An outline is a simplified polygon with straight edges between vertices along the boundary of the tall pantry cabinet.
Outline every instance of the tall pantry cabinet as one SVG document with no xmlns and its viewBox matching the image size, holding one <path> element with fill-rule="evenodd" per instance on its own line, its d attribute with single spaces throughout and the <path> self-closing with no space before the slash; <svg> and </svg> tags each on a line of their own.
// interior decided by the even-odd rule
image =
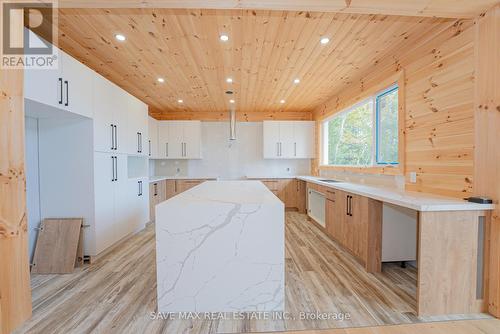
<svg viewBox="0 0 500 334">
<path fill-rule="evenodd" d="M 97 255 L 128 235 L 142 228 L 149 221 L 148 170 L 149 139 L 148 128 L 148 108 L 145 104 L 119 87 L 64 53 L 60 51 L 61 58 L 58 70 L 25 70 L 25 106 L 27 117 L 38 118 L 39 130 L 39 164 L 40 192 L 41 219 L 59 217 L 84 217 L 84 254 L 91 256 Z"/>
</svg>

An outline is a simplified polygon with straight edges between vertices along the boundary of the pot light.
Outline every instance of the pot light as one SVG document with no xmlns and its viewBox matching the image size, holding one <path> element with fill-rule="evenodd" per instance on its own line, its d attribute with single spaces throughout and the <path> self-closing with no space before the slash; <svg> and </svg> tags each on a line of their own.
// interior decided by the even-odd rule
<svg viewBox="0 0 500 334">
<path fill-rule="evenodd" d="M 300 79 L 296 78 L 296 80 L 295 78 L 293 82 L 295 83 L 293 84 L 299 84 L 300 83 Z"/>
<path fill-rule="evenodd" d="M 226 81 L 228 83 L 232 83 L 233 81 L 233 79 L 231 78 L 227 78 Z"/>
<path fill-rule="evenodd" d="M 234 101 L 236 100 L 232 99 L 228 101 L 230 102 L 229 103 L 233 104 L 236 102 Z"/>
<path fill-rule="evenodd" d="M 182 104 L 184 101 L 182 99 L 178 99 L 177 103 L 178 102 L 180 104 Z"/>
<path fill-rule="evenodd" d="M 228 41 L 229 40 L 229 36 L 225 34 L 221 34 L 223 35 L 220 35 L 220 40 L 224 42 Z"/>
<path fill-rule="evenodd" d="M 286 102 L 283 98 L 281 101 L 280 99 L 280 103 L 283 104 Z"/>
<path fill-rule="evenodd" d="M 329 43 L 330 41 L 331 40 L 327 37 L 323 37 L 322 39 L 321 37 L 320 43 L 324 45 Z"/>
<path fill-rule="evenodd" d="M 157 81 L 160 83 L 164 83 L 165 81 L 165 79 L 160 77 L 159 79 L 158 77 Z"/>
<path fill-rule="evenodd" d="M 116 34 L 115 37 L 118 41 L 125 41 L 126 39 L 126 37 L 124 35 L 120 34 Z"/>
</svg>

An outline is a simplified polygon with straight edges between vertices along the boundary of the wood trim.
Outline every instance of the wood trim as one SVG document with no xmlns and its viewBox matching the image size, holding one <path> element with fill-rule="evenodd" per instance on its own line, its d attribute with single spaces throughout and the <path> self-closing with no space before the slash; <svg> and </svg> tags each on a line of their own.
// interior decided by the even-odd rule
<svg viewBox="0 0 500 334">
<path fill-rule="evenodd" d="M 316 140 L 318 165 L 317 170 L 332 170 L 344 172 L 351 172 L 371 174 L 396 175 L 405 175 L 405 160 L 406 140 L 405 121 L 406 123 L 405 79 L 404 70 L 401 70 L 396 73 L 368 88 L 361 93 L 337 105 L 327 112 L 324 108 L 321 112 L 316 111 L 313 116 L 317 122 Z M 385 89 L 396 83 L 399 87 L 398 92 L 398 130 L 399 134 L 398 149 L 398 154 L 399 166 L 383 166 L 385 167 L 373 166 L 360 167 L 354 166 L 342 166 L 324 165 L 320 164 L 322 155 L 322 139 L 323 137 L 321 123 L 326 119 L 338 113 L 342 112 L 347 108 L 356 104 Z"/>
<path fill-rule="evenodd" d="M 488 298 L 488 310 L 493 315 L 500 319 L 500 209 L 498 205 L 500 198 L 500 150 L 498 146 L 500 139 L 500 65 L 499 61 L 500 57 L 500 5 L 498 5 L 476 20 L 475 31 L 475 74 L 474 119 L 475 127 L 474 136 L 475 144 L 474 167 L 474 194 L 492 198 L 497 205 L 488 223 L 489 259 L 486 269 L 488 274 L 487 294 Z"/>
<path fill-rule="evenodd" d="M 208 111 L 204 112 L 188 111 L 183 110 L 179 111 L 170 111 L 166 112 L 162 111 L 158 111 L 153 109 L 149 113 L 150 116 L 158 120 L 190 120 L 213 121 L 228 121 L 229 117 L 229 110 L 226 112 L 218 112 Z M 312 112 L 308 111 L 300 111 L 294 112 L 278 111 L 260 112 L 237 112 L 236 117 L 238 122 L 255 122 L 267 120 L 280 120 L 303 121 L 308 121 L 312 120 Z"/>
<path fill-rule="evenodd" d="M 24 154 L 24 110 L 23 87 L 23 70 L 8 70 L 0 69 L 0 208 L 0 333 L 9 333 L 31 316 L 31 301 L 30 276 L 28 258 L 28 233 L 27 229 Z"/>
<path fill-rule="evenodd" d="M 361 14 L 377 14 L 434 17 L 465 18 L 471 18 L 476 16 L 494 5 L 496 0 L 466 0 L 456 1 L 452 6 L 447 0 L 430 0 L 426 1 L 416 0 L 397 1 L 377 0 L 364 1 L 360 0 L 275 0 L 230 0 L 216 1 L 192 0 L 188 1 L 184 0 L 59 0 L 59 6 L 63 8 L 168 8 L 195 8 L 218 9 L 251 9 L 274 10 L 337 12 Z"/>
</svg>

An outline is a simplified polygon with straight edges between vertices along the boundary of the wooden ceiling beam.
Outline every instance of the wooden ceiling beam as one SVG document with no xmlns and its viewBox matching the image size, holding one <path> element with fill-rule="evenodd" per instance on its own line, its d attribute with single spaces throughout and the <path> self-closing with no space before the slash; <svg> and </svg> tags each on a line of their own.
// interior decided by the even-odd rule
<svg viewBox="0 0 500 334">
<path fill-rule="evenodd" d="M 188 8 L 211 9 L 241 9 L 297 11 L 336 12 L 363 14 L 375 14 L 432 17 L 455 18 L 473 18 L 498 4 L 499 0 L 429 0 L 425 1 L 419 0 L 59 0 L 59 7 L 64 8 Z"/>
</svg>

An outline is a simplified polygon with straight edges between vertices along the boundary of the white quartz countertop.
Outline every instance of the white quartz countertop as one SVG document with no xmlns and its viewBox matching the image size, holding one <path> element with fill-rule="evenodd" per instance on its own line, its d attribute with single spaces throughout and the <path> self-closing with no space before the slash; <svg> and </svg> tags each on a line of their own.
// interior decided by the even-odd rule
<svg viewBox="0 0 500 334">
<path fill-rule="evenodd" d="M 165 180 L 208 180 L 212 179 L 215 180 L 219 178 L 216 176 L 205 176 L 199 177 L 179 176 L 154 176 L 149 178 L 149 183 L 157 182 Z"/>
<path fill-rule="evenodd" d="M 258 175 L 247 175 L 246 178 L 249 179 L 294 179 L 298 177 L 297 175 L 289 175 L 283 174 L 281 175 Z"/>
<path fill-rule="evenodd" d="M 165 201 L 170 202 L 176 201 L 181 202 L 185 202 L 186 200 L 200 202 L 212 202 L 248 204 L 253 204 L 274 203 L 283 204 L 266 186 L 259 181 L 243 180 L 245 181 L 207 181 Z"/>
<path fill-rule="evenodd" d="M 494 209 L 494 205 L 472 203 L 462 200 L 441 196 L 425 194 L 417 192 L 404 191 L 388 188 L 370 186 L 345 182 L 331 183 L 319 181 L 322 179 L 329 179 L 325 178 L 308 176 L 299 176 L 298 179 L 309 182 L 367 197 L 384 202 L 419 211 L 463 211 L 490 210 Z"/>
</svg>

